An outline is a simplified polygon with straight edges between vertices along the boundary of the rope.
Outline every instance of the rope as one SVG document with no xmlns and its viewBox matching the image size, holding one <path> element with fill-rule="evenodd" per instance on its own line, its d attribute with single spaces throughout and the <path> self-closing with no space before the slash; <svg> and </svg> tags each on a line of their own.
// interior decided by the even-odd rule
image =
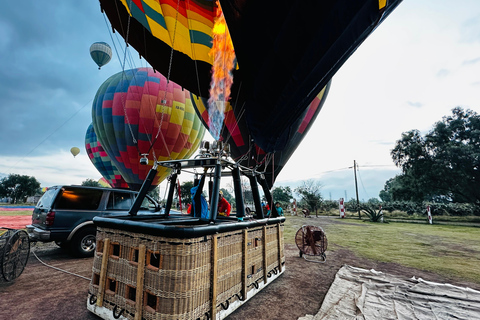
<svg viewBox="0 0 480 320">
<path fill-rule="evenodd" d="M 173 57 L 177 26 L 180 2 L 180 0 L 177 0 L 177 4 L 175 20 L 174 29 L 171 48 L 169 64 L 167 75 L 167 80 L 165 92 L 163 101 L 166 102 L 168 86 L 170 81 L 171 71 L 172 66 L 173 62 Z M 153 142 L 151 144 L 148 153 L 151 151 L 158 138 L 160 134 L 163 122 L 164 116 L 164 112 L 162 112 L 160 122 L 157 133 Z M 171 159 L 171 153 L 166 143 L 163 133 L 161 136 L 163 144 L 168 153 L 168 158 Z M 155 150 L 153 150 L 153 155 L 154 159 L 158 159 L 155 154 Z M 155 120 L 156 118 L 156 112 L 155 114 Z M 164 105 L 162 102 L 162 106 Z"/>
<path fill-rule="evenodd" d="M 34 250 L 31 251 L 38 261 L 47 267 L 72 275 L 89 281 L 92 279 L 73 273 L 59 268 L 47 264 L 40 259 L 36 254 Z"/>
</svg>

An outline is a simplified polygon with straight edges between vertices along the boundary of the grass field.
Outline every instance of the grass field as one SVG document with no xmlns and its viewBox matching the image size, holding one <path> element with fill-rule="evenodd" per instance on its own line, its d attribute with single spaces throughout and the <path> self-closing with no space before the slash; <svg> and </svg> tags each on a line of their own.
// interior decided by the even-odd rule
<svg viewBox="0 0 480 320">
<path fill-rule="evenodd" d="M 327 235 L 328 243 L 328 251 L 334 251 L 340 248 L 347 248 L 359 256 L 381 262 L 391 262 L 448 276 L 455 276 L 463 279 L 480 283 L 480 228 L 445 225 L 406 223 L 374 223 L 352 219 L 340 219 L 332 217 L 332 222 L 324 225 L 319 225 L 314 217 L 308 218 L 287 215 L 285 226 L 285 243 L 294 244 L 295 233 L 303 225 L 318 225 L 324 229 Z M 0 210 L 0 216 L 23 215 L 32 215 L 32 209 L 11 211 L 4 211 Z"/>
<path fill-rule="evenodd" d="M 434 272 L 442 275 L 453 276 L 480 283 L 480 228 L 470 227 L 405 223 L 376 223 L 356 221 L 352 219 L 344 220 L 333 218 L 335 223 L 331 223 L 321 226 L 326 233 L 329 245 L 328 250 L 333 251 L 339 248 L 347 248 L 360 256 L 377 261 L 398 263 L 406 266 Z M 285 227 L 285 242 L 294 244 L 295 233 L 304 224 L 315 225 L 315 218 L 306 218 L 294 216 L 287 216 Z"/>
<path fill-rule="evenodd" d="M 22 215 L 26 215 L 31 216 L 33 211 L 33 209 L 24 210 L 6 211 L 1 210 L 1 207 L 0 210 L 0 217 L 3 216 L 9 216 Z"/>
</svg>

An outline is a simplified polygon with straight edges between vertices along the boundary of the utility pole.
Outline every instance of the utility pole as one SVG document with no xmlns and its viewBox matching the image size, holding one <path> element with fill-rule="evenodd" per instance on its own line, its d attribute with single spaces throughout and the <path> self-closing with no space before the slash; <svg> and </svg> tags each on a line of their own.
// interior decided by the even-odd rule
<svg viewBox="0 0 480 320">
<path fill-rule="evenodd" d="M 354 159 L 354 171 L 355 183 L 356 195 L 357 205 L 358 215 L 359 219 L 361 219 L 360 210 L 359 202 L 358 191 L 357 179 L 356 170 L 356 162 Z"/>
</svg>

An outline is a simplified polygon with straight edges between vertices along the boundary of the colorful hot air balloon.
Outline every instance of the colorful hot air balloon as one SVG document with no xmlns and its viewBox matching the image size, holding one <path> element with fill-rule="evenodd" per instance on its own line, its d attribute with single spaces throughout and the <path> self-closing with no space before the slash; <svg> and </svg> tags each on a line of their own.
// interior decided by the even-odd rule
<svg viewBox="0 0 480 320">
<path fill-rule="evenodd" d="M 98 182 L 100 185 L 101 186 L 107 188 L 111 188 L 111 186 L 107 180 L 103 177 L 99 179 Z"/>
<path fill-rule="evenodd" d="M 77 147 L 72 147 L 70 150 L 71 154 L 75 157 L 80 153 L 80 149 Z"/>
<path fill-rule="evenodd" d="M 300 122 L 311 115 L 311 105 L 325 99 L 323 91 L 333 76 L 348 58 L 385 18 L 394 10 L 401 0 L 365 0 L 349 1 L 345 0 L 308 2 L 302 1 L 279 2 L 274 0 L 254 1 L 219 0 L 226 23 L 224 34 L 230 33 L 237 65 L 231 70 L 225 70 L 232 78 L 231 92 L 223 98 L 230 103 L 224 113 L 233 112 L 235 119 L 226 117 L 222 125 L 231 129 L 220 129 L 222 138 L 231 144 L 236 144 L 239 150 L 248 149 L 248 154 L 240 153 L 235 156 L 255 157 L 255 152 L 268 153 L 268 159 L 284 158 L 283 153 L 294 145 Z M 217 2 L 192 0 L 170 2 L 166 0 L 149 1 L 100 0 L 101 6 L 106 13 L 112 25 L 150 64 L 154 69 L 169 75 L 169 79 L 189 90 L 205 103 L 208 98 L 215 55 L 210 54 L 214 37 L 214 25 L 219 19 Z M 271 174 L 276 176 L 283 165 L 276 162 L 277 172 Z M 238 144 L 234 139 L 240 135 L 243 141 Z M 262 157 L 252 160 L 262 163 Z M 241 126 L 235 128 L 235 123 Z"/>
<path fill-rule="evenodd" d="M 111 48 L 107 43 L 103 42 L 96 42 L 91 45 L 90 50 L 90 54 L 95 63 L 98 65 L 99 69 L 110 61 L 112 56 L 112 52 Z"/>
<path fill-rule="evenodd" d="M 92 108 L 93 127 L 99 141 L 104 149 L 131 189 L 138 190 L 143 182 L 155 159 L 160 161 L 170 159 L 189 158 L 199 146 L 205 132 L 205 128 L 194 110 L 190 93 L 171 81 L 167 85 L 167 81 L 164 76 L 150 68 L 138 68 L 115 74 L 105 81 L 98 90 Z M 153 188 L 169 175 L 169 170 L 161 166 L 152 184 Z M 143 157 L 148 157 L 148 165 L 142 165 L 139 160 Z"/>
<path fill-rule="evenodd" d="M 109 185 L 115 188 L 129 188 L 128 185 L 103 148 L 101 144 L 98 140 L 93 127 L 93 124 L 90 124 L 87 130 L 85 138 L 85 146 L 87 154 L 93 164 L 103 177 Z"/>
</svg>

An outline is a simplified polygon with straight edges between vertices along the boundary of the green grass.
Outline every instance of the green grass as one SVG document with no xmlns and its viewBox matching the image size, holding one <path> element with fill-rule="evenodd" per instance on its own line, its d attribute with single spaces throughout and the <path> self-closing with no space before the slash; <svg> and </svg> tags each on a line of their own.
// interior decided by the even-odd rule
<svg viewBox="0 0 480 320">
<path fill-rule="evenodd" d="M 14 211 L 2 211 L 0 207 L 0 216 L 15 216 L 19 215 L 23 216 L 23 215 L 27 216 L 31 216 L 33 211 L 33 209 L 22 210 Z"/>
<path fill-rule="evenodd" d="M 480 283 L 480 229 L 472 227 L 403 223 L 392 223 L 386 224 L 356 221 L 352 219 L 345 220 L 335 219 L 339 223 L 320 226 L 325 230 L 329 245 L 328 251 L 333 251 L 339 248 L 347 248 L 359 256 L 381 262 L 391 262 L 414 268 L 430 271 L 443 275 L 456 277 Z M 301 217 L 295 217 L 287 216 L 285 227 L 285 242 L 293 244 L 295 234 L 300 227 L 305 224 L 318 225 L 315 218 L 308 219 Z"/>
</svg>

